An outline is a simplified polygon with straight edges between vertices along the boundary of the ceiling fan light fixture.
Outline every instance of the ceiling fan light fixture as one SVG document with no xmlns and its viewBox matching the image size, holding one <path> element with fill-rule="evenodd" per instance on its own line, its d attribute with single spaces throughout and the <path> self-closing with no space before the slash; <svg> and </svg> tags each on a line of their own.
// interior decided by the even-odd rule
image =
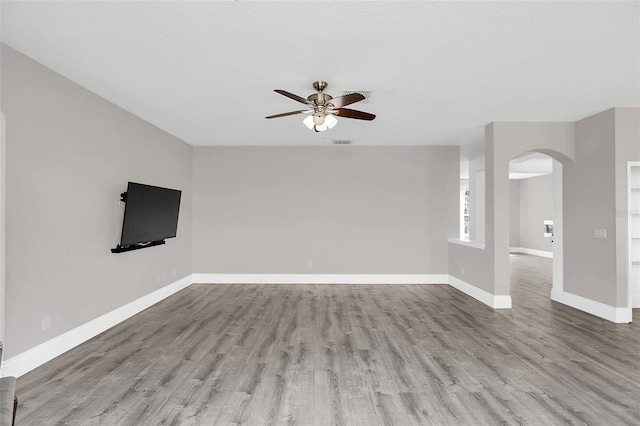
<svg viewBox="0 0 640 426">
<path fill-rule="evenodd" d="M 314 126 L 314 117 L 310 115 L 304 119 L 303 122 L 304 125 L 311 130 Z"/>
<path fill-rule="evenodd" d="M 333 115 L 329 114 L 324 114 L 320 112 L 307 117 L 303 120 L 303 124 L 308 128 L 316 131 L 317 132 L 321 132 L 332 128 L 336 125 L 338 121 Z M 321 121 L 316 118 L 317 114 L 322 114 L 321 124 L 316 121 Z"/>
<path fill-rule="evenodd" d="M 313 121 L 316 126 L 320 126 L 324 124 L 325 120 L 325 115 L 322 111 L 318 111 L 314 113 L 313 117 Z"/>
<path fill-rule="evenodd" d="M 336 125 L 338 121 L 333 115 L 329 114 L 328 113 L 325 117 L 325 121 L 324 122 L 329 129 L 331 129 Z"/>
</svg>

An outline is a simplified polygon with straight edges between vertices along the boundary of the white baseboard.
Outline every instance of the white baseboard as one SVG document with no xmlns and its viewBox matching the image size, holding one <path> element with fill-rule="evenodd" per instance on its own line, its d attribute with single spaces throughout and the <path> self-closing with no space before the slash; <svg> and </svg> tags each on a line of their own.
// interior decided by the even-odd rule
<svg viewBox="0 0 640 426">
<path fill-rule="evenodd" d="M 448 284 L 495 309 L 511 309 L 511 297 L 507 295 L 494 295 L 452 276 L 445 274 L 194 274 L 194 283 L 209 284 L 399 284 Z"/>
<path fill-rule="evenodd" d="M 462 280 L 456 277 L 449 275 L 449 285 L 466 294 L 495 309 L 511 309 L 512 307 L 511 295 L 494 295 Z"/>
<path fill-rule="evenodd" d="M 616 323 L 628 323 L 632 321 L 632 315 L 629 308 L 618 308 L 576 295 L 558 290 L 552 289 L 551 294 L 551 298 L 552 300 L 599 317 Z"/>
<path fill-rule="evenodd" d="M 129 303 L 39 345 L 4 361 L 2 365 L 2 375 L 18 377 L 30 371 L 105 331 L 171 295 L 189 286 L 193 281 L 192 276 L 188 276 Z"/>
<path fill-rule="evenodd" d="M 640 308 L 640 296 L 633 296 L 632 301 L 632 307 L 633 309 Z"/>
<path fill-rule="evenodd" d="M 448 284 L 448 274 L 193 274 L 193 283 L 206 284 Z"/>
<path fill-rule="evenodd" d="M 533 255 L 541 257 L 549 258 L 553 258 L 553 252 L 527 248 L 521 247 L 510 247 L 510 253 L 519 253 Z"/>
</svg>

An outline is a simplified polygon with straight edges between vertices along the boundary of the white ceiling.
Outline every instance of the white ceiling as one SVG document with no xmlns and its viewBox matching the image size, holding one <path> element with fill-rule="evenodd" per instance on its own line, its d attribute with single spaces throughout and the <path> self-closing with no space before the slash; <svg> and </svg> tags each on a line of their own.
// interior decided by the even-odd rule
<svg viewBox="0 0 640 426">
<path fill-rule="evenodd" d="M 2 41 L 103 97 L 193 145 L 329 145 L 333 139 L 353 139 L 356 145 L 461 145 L 465 157 L 473 157 L 482 150 L 483 128 L 489 122 L 507 120 L 574 121 L 614 106 L 640 106 L 640 2 L 317 2 L 313 1 L 269 2 L 226 1 L 192 2 L 1 1 Z M 342 118 L 334 129 L 317 134 L 304 127 L 301 115 L 269 120 L 264 116 L 301 109 L 305 106 L 272 91 L 280 88 L 305 97 L 314 92 L 310 83 L 320 78 L 329 82 L 327 92 L 337 97 L 345 90 L 374 90 L 370 102 L 349 106 L 379 115 L 373 123 Z"/>
</svg>

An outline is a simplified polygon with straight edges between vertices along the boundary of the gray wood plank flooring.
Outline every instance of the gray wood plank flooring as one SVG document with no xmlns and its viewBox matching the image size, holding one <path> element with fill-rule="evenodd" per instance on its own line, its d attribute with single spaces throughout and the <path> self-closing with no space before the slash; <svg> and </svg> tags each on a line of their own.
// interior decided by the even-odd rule
<svg viewBox="0 0 640 426">
<path fill-rule="evenodd" d="M 512 310 L 495 311 L 446 285 L 193 285 L 20 378 L 17 389 L 20 400 L 17 425 L 335 425 L 438 425 L 555 424 L 640 425 L 640 313 L 634 312 L 634 324 L 615 324 L 550 301 L 551 260 L 525 255 L 512 256 Z"/>
</svg>

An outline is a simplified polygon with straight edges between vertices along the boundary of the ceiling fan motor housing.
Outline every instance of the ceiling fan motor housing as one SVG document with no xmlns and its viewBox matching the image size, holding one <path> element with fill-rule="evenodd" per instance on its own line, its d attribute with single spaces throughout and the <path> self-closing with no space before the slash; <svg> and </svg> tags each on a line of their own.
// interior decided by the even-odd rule
<svg viewBox="0 0 640 426">
<path fill-rule="evenodd" d="M 326 105 L 327 102 L 332 99 L 332 96 L 328 94 L 318 92 L 309 96 L 308 96 L 307 100 L 317 106 L 321 106 Z"/>
</svg>

